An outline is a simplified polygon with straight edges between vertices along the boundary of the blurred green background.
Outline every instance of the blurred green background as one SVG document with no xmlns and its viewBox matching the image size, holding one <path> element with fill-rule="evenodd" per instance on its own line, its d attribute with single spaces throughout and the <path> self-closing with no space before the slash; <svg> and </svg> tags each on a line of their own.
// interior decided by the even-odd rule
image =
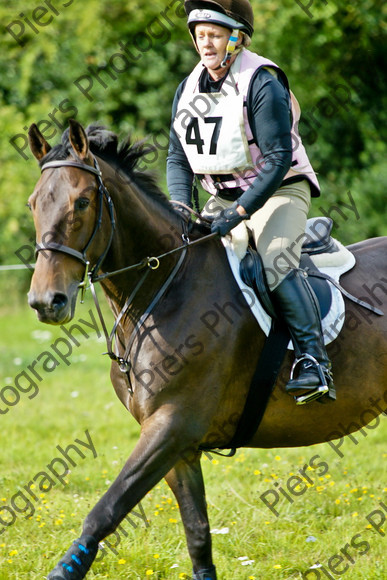
<svg viewBox="0 0 387 580">
<path fill-rule="evenodd" d="M 0 264 L 20 263 L 14 251 L 33 240 L 32 221 L 25 204 L 40 174 L 27 146 L 26 134 L 29 125 L 35 121 L 51 145 L 58 142 L 69 118 L 74 117 L 85 125 L 98 120 L 125 138 L 130 132 L 134 139 L 144 138 L 158 147 L 155 155 L 147 159 L 147 168 L 158 173 L 165 192 L 165 161 L 172 100 L 177 85 L 190 71 L 198 59 L 187 32 L 182 0 L 155 1 L 147 3 L 130 0 L 88 0 L 84 2 L 57 0 L 53 2 L 17 0 L 6 2 L 0 2 L 1 35 L 0 68 L 0 172 Z M 322 185 L 322 197 L 314 201 L 312 215 L 330 212 L 335 221 L 334 235 L 345 243 L 385 234 L 386 140 L 386 94 L 383 46 L 385 29 L 383 25 L 383 2 L 379 0 L 344 1 L 340 0 L 252 0 L 256 21 L 252 49 L 273 60 L 285 70 L 303 111 L 300 132 Z M 3 302 L 24 294 L 29 284 L 30 272 L 0 273 L 0 295 Z M 355 204 L 356 211 L 345 208 Z"/>
</svg>

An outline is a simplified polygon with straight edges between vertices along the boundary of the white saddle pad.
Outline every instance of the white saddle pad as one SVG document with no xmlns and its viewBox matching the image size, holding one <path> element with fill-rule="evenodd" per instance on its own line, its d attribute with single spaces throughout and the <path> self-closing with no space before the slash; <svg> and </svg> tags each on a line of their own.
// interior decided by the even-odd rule
<svg viewBox="0 0 387 580">
<path fill-rule="evenodd" d="M 265 311 L 256 297 L 252 289 L 243 282 L 240 275 L 240 262 L 246 253 L 248 242 L 248 231 L 243 222 L 232 230 L 232 235 L 221 238 L 226 251 L 229 263 L 235 279 L 263 332 L 268 336 L 271 326 L 271 318 Z M 338 282 L 341 275 L 354 267 L 355 263 L 355 256 L 335 239 L 339 251 L 327 254 L 318 254 L 310 256 L 313 262 L 320 271 L 328 275 Z M 322 326 L 325 344 L 331 343 L 339 334 L 344 323 L 345 315 L 345 306 L 341 292 L 332 284 L 328 282 L 331 290 L 332 298 L 331 308 L 322 321 Z M 287 348 L 294 349 L 291 340 Z"/>
</svg>

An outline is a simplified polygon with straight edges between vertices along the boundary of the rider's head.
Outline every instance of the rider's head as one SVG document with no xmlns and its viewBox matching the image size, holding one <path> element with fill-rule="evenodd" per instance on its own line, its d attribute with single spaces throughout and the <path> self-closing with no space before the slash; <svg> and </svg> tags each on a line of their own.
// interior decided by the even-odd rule
<svg viewBox="0 0 387 580">
<path fill-rule="evenodd" d="M 185 0 L 185 9 L 188 16 L 188 26 L 196 48 L 198 49 L 196 34 L 197 25 L 207 24 L 216 27 L 221 27 L 228 31 L 229 36 L 229 40 L 223 61 L 221 66 L 226 66 L 235 50 L 235 45 L 242 45 L 247 47 L 250 43 L 253 32 L 254 18 L 252 8 L 248 0 Z"/>
</svg>

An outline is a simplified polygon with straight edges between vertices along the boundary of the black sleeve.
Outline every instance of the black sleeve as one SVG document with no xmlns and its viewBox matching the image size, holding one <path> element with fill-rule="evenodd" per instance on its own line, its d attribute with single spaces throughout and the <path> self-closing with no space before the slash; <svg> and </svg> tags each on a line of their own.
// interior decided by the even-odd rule
<svg viewBox="0 0 387 580">
<path fill-rule="evenodd" d="M 186 79 L 179 86 L 175 95 L 172 108 L 172 121 L 170 131 L 170 137 L 167 161 L 167 185 L 170 196 L 172 200 L 180 201 L 192 207 L 191 201 L 192 187 L 194 176 L 189 163 L 176 132 L 173 127 L 173 122 L 176 116 L 177 106 L 185 85 Z"/>
<path fill-rule="evenodd" d="M 247 100 L 251 129 L 255 140 L 262 154 L 261 158 L 253 161 L 255 167 L 260 166 L 260 172 L 251 185 L 238 199 L 238 203 L 251 215 L 265 204 L 268 199 L 280 186 L 291 165 L 292 157 L 290 95 L 282 82 L 265 69 L 260 69 L 251 83 Z"/>
</svg>

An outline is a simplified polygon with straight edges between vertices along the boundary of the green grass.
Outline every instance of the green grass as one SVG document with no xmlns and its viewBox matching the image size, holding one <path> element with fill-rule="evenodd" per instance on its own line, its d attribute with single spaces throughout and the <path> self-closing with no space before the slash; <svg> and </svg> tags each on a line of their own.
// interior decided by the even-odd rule
<svg viewBox="0 0 387 580">
<path fill-rule="evenodd" d="M 211 527 L 224 533 L 213 533 L 213 549 L 219 580 L 268 580 L 297 579 L 318 561 L 327 569 L 329 561 L 336 573 L 329 572 L 333 578 L 343 577 L 349 580 L 381 580 L 387 577 L 386 558 L 386 537 L 369 526 L 366 516 L 380 508 L 379 501 L 387 504 L 386 459 L 386 420 L 382 417 L 378 428 L 357 436 L 358 445 L 348 438 L 341 448 L 345 456 L 341 460 L 328 444 L 296 449 L 242 450 L 233 458 L 203 459 Z M 90 331 L 90 338 L 74 349 L 70 366 L 61 363 L 54 371 L 45 373 L 37 395 L 30 400 L 29 393 L 21 393 L 19 402 L 0 417 L 2 440 L 0 455 L 0 507 L 9 506 L 16 493 L 41 472 L 47 472 L 47 466 L 59 453 L 56 446 L 66 447 L 78 439 L 86 442 L 87 429 L 98 454 L 94 459 L 91 452 L 84 447 L 84 459 L 72 453 L 76 465 L 66 479 L 65 487 L 57 482 L 39 490 L 44 483 L 41 475 L 32 491 L 37 494 L 28 512 L 18 513 L 14 524 L 6 527 L 0 537 L 0 580 L 43 578 L 80 532 L 83 519 L 117 474 L 134 447 L 140 428 L 117 399 L 109 380 L 109 361 L 100 355 L 105 349 L 104 341 L 97 341 L 95 331 Z M 140 502 L 148 522 L 132 515 L 132 523 L 124 521 L 116 556 L 108 549 L 102 560 L 94 564 L 87 578 L 173 580 L 190 577 L 191 570 L 182 525 L 172 493 L 163 481 Z M 60 329 L 38 324 L 33 312 L 25 306 L 11 312 L 1 311 L 1 331 L 0 388 L 14 384 L 14 378 L 64 333 Z M 313 465 L 307 471 L 310 487 L 294 488 L 290 478 L 306 465 Z M 278 518 L 259 497 L 269 490 L 278 493 Z M 89 319 L 90 304 L 78 305 L 74 323 L 80 318 Z M 329 577 L 317 569 L 305 577 L 309 580 Z M 0 514 L 5 520 L 12 515 L 3 510 Z M 112 536 L 109 541 L 114 544 L 118 539 Z"/>
</svg>

